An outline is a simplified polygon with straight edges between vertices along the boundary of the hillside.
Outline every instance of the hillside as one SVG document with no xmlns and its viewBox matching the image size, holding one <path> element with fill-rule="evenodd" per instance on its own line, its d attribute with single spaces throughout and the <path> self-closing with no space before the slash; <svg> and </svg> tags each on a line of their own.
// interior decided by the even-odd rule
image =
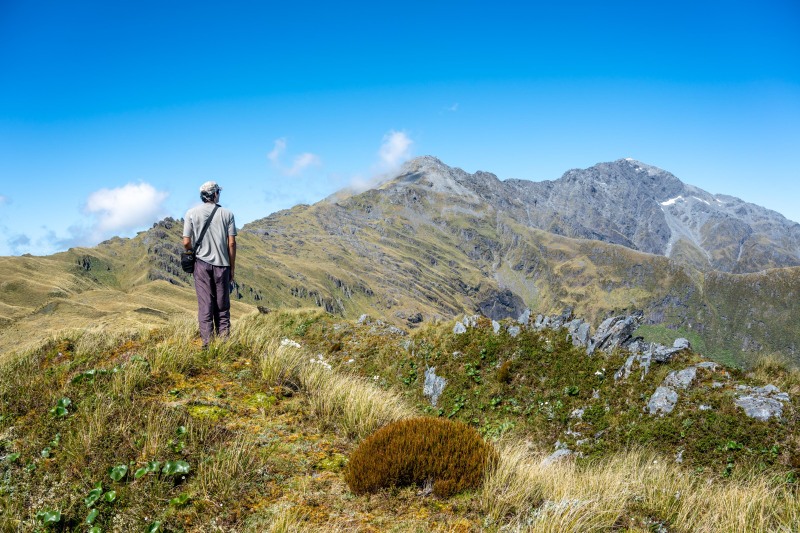
<svg viewBox="0 0 800 533">
<path fill-rule="evenodd" d="M 191 319 L 117 335 L 74 331 L 0 365 L 0 529 L 4 531 L 141 531 L 581 531 L 789 531 L 799 520 L 796 485 L 800 453 L 797 435 L 800 376 L 768 360 L 746 374 L 710 366 L 688 349 L 639 378 L 639 369 L 621 381 L 612 376 L 627 356 L 618 351 L 586 353 L 569 342 L 564 330 L 537 330 L 505 320 L 497 330 L 484 318 L 428 325 L 409 335 L 375 319 L 343 320 L 317 309 L 248 314 L 235 322 L 231 339 L 200 351 Z M 391 421 L 425 414 L 462 421 L 479 432 L 500 453 L 497 466 L 486 471 L 482 487 L 446 498 L 428 495 L 421 486 L 387 488 L 370 495 L 353 495 L 344 479 L 352 453 L 364 438 Z M 689 368 L 698 370 L 670 414 L 650 414 L 643 407 L 657 386 Z M 766 384 L 782 406 L 781 416 L 762 421 L 746 416 L 736 397 Z M 424 392 L 432 366 L 446 382 L 435 407 Z"/>
<path fill-rule="evenodd" d="M 690 338 L 700 352 L 726 364 L 750 365 L 759 354 L 776 353 L 796 362 L 800 359 L 800 267 L 788 266 L 744 274 L 711 269 L 698 257 L 728 257 L 722 236 L 716 240 L 722 248 L 699 250 L 653 222 L 671 214 L 699 228 L 697 220 L 679 212 L 678 199 L 666 206 L 673 194 L 706 197 L 665 172 L 627 159 L 569 173 L 556 182 L 502 182 L 489 173 L 468 174 L 427 156 L 409 162 L 395 178 L 361 194 L 342 193 L 313 205 L 300 205 L 246 225 L 240 231 L 234 317 L 260 306 L 272 308 L 318 307 L 351 319 L 368 312 L 406 329 L 478 310 L 492 318 L 519 317 L 527 307 L 536 313 L 553 314 L 568 306 L 596 327 L 608 315 L 644 310 L 643 337 L 668 343 L 680 336 Z M 167 218 L 132 239 L 113 239 L 90 249 L 75 249 L 46 258 L 0 258 L 6 276 L 0 284 L 0 350 L 22 347 L 58 330 L 92 324 L 114 329 L 136 324 L 162 325 L 168 316 L 194 314 L 195 304 L 190 279 L 178 267 L 181 222 Z M 747 205 L 751 237 L 770 249 L 771 259 L 758 268 L 791 262 L 793 224 Z M 571 187 L 589 187 L 590 179 L 603 179 L 609 188 L 600 204 L 581 210 L 560 200 Z M 646 182 L 634 196 L 657 216 L 644 215 L 641 210 L 617 216 L 612 198 L 630 196 L 628 189 L 637 177 Z M 658 246 L 637 241 L 635 235 L 650 235 L 669 248 L 670 258 L 640 249 L 658 251 Z M 576 221 L 579 213 L 606 213 L 620 223 Z M 758 259 L 742 250 L 731 270 L 745 270 Z M 769 233 L 782 236 L 782 245 L 763 236 Z M 693 232 L 692 243 L 709 240 Z"/>
</svg>

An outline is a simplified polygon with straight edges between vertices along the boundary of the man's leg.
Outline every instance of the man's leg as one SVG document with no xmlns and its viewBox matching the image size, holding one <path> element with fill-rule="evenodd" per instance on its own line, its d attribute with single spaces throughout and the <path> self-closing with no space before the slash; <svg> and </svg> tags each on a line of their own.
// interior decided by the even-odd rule
<svg viewBox="0 0 800 533">
<path fill-rule="evenodd" d="M 216 298 L 216 306 L 214 319 L 218 335 L 222 337 L 228 337 L 230 330 L 230 293 L 229 289 L 230 281 L 230 267 L 223 267 L 213 266 Z"/>
<path fill-rule="evenodd" d="M 195 264 L 194 275 L 193 273 L 198 303 L 198 320 L 201 339 L 204 346 L 208 345 L 211 338 L 213 325 L 213 309 L 212 288 L 213 266 L 198 259 Z"/>
</svg>

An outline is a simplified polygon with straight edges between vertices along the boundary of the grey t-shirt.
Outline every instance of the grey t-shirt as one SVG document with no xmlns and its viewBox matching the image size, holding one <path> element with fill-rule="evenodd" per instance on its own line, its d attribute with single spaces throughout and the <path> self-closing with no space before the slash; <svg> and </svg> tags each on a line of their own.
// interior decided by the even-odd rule
<svg viewBox="0 0 800 533">
<path fill-rule="evenodd" d="M 237 236 L 233 212 L 219 206 L 200 244 L 199 249 L 195 249 L 196 258 L 216 266 L 230 266 L 228 247 L 228 236 Z M 183 237 L 190 237 L 193 248 L 199 237 L 201 231 L 215 204 L 210 201 L 187 211 L 184 220 Z"/>
</svg>

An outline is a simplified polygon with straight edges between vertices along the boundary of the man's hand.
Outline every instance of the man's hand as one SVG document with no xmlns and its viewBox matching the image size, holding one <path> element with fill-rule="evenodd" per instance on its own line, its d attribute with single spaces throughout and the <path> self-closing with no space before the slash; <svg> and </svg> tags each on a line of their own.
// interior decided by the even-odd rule
<svg viewBox="0 0 800 533">
<path fill-rule="evenodd" d="M 189 237 L 183 237 L 183 245 L 186 250 L 191 250 L 192 246 L 191 245 L 191 238 Z"/>
<path fill-rule="evenodd" d="M 236 248 L 236 240 L 235 236 L 228 236 L 228 246 L 230 269 L 230 280 L 234 282 L 235 270 Z"/>
</svg>

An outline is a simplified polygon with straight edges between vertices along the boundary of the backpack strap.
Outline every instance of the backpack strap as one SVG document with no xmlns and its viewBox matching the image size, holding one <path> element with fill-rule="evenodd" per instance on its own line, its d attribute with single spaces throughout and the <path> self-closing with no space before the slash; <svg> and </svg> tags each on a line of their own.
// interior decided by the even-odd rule
<svg viewBox="0 0 800 533">
<path fill-rule="evenodd" d="M 219 207 L 219 205 L 215 205 L 215 206 L 205 223 L 203 227 L 196 243 L 194 243 L 193 248 L 196 251 L 199 245 L 203 238 L 208 228 L 215 213 Z"/>
</svg>

